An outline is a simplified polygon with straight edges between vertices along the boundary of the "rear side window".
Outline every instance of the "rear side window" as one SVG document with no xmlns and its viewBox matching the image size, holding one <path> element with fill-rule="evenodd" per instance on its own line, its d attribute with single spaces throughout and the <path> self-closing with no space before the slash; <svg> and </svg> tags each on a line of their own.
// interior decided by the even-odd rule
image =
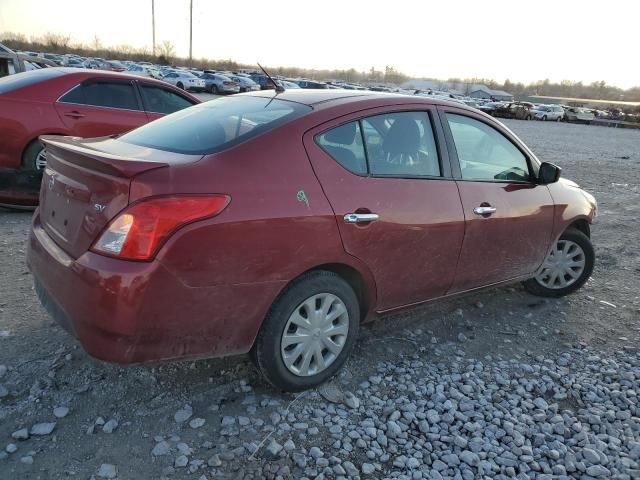
<svg viewBox="0 0 640 480">
<path fill-rule="evenodd" d="M 92 106 L 112 108 L 132 110 L 140 110 L 134 88 L 133 84 L 129 82 L 89 82 L 91 83 L 81 84 L 60 98 L 59 102 L 66 103 L 72 103 Z"/>
<path fill-rule="evenodd" d="M 345 124 L 332 129 L 316 137 L 316 143 L 342 166 L 353 173 L 366 175 L 367 171 L 366 159 L 364 149 L 362 143 L 362 137 L 358 121 Z"/>
<path fill-rule="evenodd" d="M 10 58 L 7 63 L 8 67 L 5 72 L 2 66 L 2 62 L 0 62 L 0 90 L 0 94 L 9 92 L 26 87 L 54 78 L 64 75 L 64 73 L 54 68 L 47 68 L 29 71 L 15 74 L 15 69 L 12 61 Z M 2 75 L 7 75 L 9 76 L 2 77 Z"/>
<path fill-rule="evenodd" d="M 440 176 L 440 169 L 436 144 L 428 112 L 398 112 L 370 117 L 362 120 L 367 155 L 372 175 L 386 175 L 406 177 L 433 176 Z"/>
<path fill-rule="evenodd" d="M 156 113 L 169 114 L 194 105 L 190 101 L 174 92 L 159 87 L 141 84 L 140 86 L 145 106 L 147 111 Z"/>
<path fill-rule="evenodd" d="M 177 112 L 138 128 L 120 137 L 120 141 L 151 148 L 185 154 L 205 155 L 215 153 L 238 144 L 301 116 L 310 111 L 311 107 L 302 104 L 276 99 L 272 97 L 246 97 L 228 97 L 206 102 Z"/>
</svg>

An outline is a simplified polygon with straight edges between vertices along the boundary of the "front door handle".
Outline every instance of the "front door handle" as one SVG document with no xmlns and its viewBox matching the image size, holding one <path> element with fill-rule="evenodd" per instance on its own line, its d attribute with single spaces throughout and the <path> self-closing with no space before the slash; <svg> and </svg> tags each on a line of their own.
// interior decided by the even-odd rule
<svg viewBox="0 0 640 480">
<path fill-rule="evenodd" d="M 345 223 L 355 224 L 356 223 L 366 223 L 376 221 L 379 219 L 379 215 L 372 213 L 363 214 L 353 213 L 348 213 L 344 215 L 343 219 Z"/>
<path fill-rule="evenodd" d="M 477 215 L 483 216 L 486 215 L 490 215 L 496 212 L 498 210 L 494 207 L 488 206 L 480 206 L 475 208 L 474 208 L 473 212 Z"/>
<path fill-rule="evenodd" d="M 64 115 L 76 119 L 85 117 L 85 115 L 81 113 L 76 111 L 72 111 L 72 112 L 65 113 Z"/>
</svg>

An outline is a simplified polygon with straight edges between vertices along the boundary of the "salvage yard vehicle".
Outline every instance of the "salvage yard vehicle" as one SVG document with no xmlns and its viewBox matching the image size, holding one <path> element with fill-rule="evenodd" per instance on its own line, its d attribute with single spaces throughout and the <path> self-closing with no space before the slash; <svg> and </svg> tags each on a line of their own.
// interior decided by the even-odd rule
<svg viewBox="0 0 640 480">
<path fill-rule="evenodd" d="M 15 52 L 4 45 L 0 43 L 0 78 L 3 77 L 36 69 L 58 66 L 54 61 L 39 57 L 35 57 Z"/>
<path fill-rule="evenodd" d="M 564 110 L 561 106 L 557 105 L 539 105 L 534 107 L 529 111 L 533 119 L 537 120 L 548 121 L 546 120 L 560 122 L 564 117 Z"/>
<path fill-rule="evenodd" d="M 15 169 L 42 170 L 46 164 L 46 156 L 38 137 L 45 134 L 68 135 L 87 137 L 117 134 L 132 129 L 164 115 L 199 103 L 198 99 L 161 81 L 110 72 L 60 67 L 25 72 L 0 79 L 0 167 Z"/>
<path fill-rule="evenodd" d="M 278 388 L 294 391 L 316 386 L 334 375 L 345 362 L 356 340 L 360 323 L 388 312 L 497 285 L 521 281 L 532 294 L 554 297 L 570 294 L 587 282 L 595 263 L 589 228 L 596 212 L 596 200 L 572 182 L 560 178 L 560 167 L 541 161 L 504 125 L 475 109 L 436 98 L 358 91 L 297 89 L 277 93 L 264 91 L 217 99 L 180 111 L 120 136 L 91 139 L 43 136 L 47 154 L 40 205 L 32 221 L 27 258 L 41 302 L 59 323 L 78 338 L 89 354 L 106 361 L 129 363 L 188 357 L 222 356 L 249 352 L 264 376 Z"/>
<path fill-rule="evenodd" d="M 213 94 L 232 94 L 240 92 L 240 83 L 233 80 L 227 76 L 217 73 L 209 71 L 205 71 L 200 77 L 205 83 L 205 90 Z"/>
<path fill-rule="evenodd" d="M 178 70 L 172 70 L 162 77 L 163 81 L 176 86 L 182 90 L 204 92 L 206 89 L 206 81 L 189 72 Z"/>
<path fill-rule="evenodd" d="M 496 105 L 494 109 L 491 111 L 491 115 L 496 117 L 517 119 L 524 120 L 528 120 L 532 119 L 531 108 L 532 104 L 517 102 L 510 102 Z"/>
<path fill-rule="evenodd" d="M 594 114 L 590 111 L 586 109 L 577 107 L 569 107 L 565 109 L 564 116 L 565 121 L 569 122 L 590 124 L 595 118 Z"/>
</svg>

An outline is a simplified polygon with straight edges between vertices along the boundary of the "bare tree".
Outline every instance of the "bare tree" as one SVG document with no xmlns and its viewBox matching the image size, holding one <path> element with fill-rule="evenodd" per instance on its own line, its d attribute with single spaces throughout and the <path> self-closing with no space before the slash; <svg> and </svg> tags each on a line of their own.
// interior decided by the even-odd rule
<svg viewBox="0 0 640 480">
<path fill-rule="evenodd" d="M 91 42 L 91 46 L 95 51 L 102 49 L 102 43 L 100 39 L 97 35 L 94 35 L 94 36 Z"/>
<path fill-rule="evenodd" d="M 175 55 L 175 47 L 174 45 L 171 41 L 165 40 L 160 44 L 158 51 L 159 49 L 159 53 L 161 57 L 162 56 L 169 62 L 171 58 Z"/>
</svg>

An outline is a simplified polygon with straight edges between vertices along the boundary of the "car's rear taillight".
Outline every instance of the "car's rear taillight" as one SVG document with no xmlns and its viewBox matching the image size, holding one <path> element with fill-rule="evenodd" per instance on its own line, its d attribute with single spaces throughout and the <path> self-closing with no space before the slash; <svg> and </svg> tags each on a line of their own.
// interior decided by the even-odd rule
<svg viewBox="0 0 640 480">
<path fill-rule="evenodd" d="M 182 195 L 178 196 L 156 197 L 143 200 L 128 207 L 112 220 L 91 248 L 93 252 L 122 259 L 147 261 L 152 259 L 163 244 L 175 231 L 189 223 L 207 218 L 213 217 L 223 211 L 230 201 L 230 197 L 223 195 L 203 196 Z"/>
</svg>

